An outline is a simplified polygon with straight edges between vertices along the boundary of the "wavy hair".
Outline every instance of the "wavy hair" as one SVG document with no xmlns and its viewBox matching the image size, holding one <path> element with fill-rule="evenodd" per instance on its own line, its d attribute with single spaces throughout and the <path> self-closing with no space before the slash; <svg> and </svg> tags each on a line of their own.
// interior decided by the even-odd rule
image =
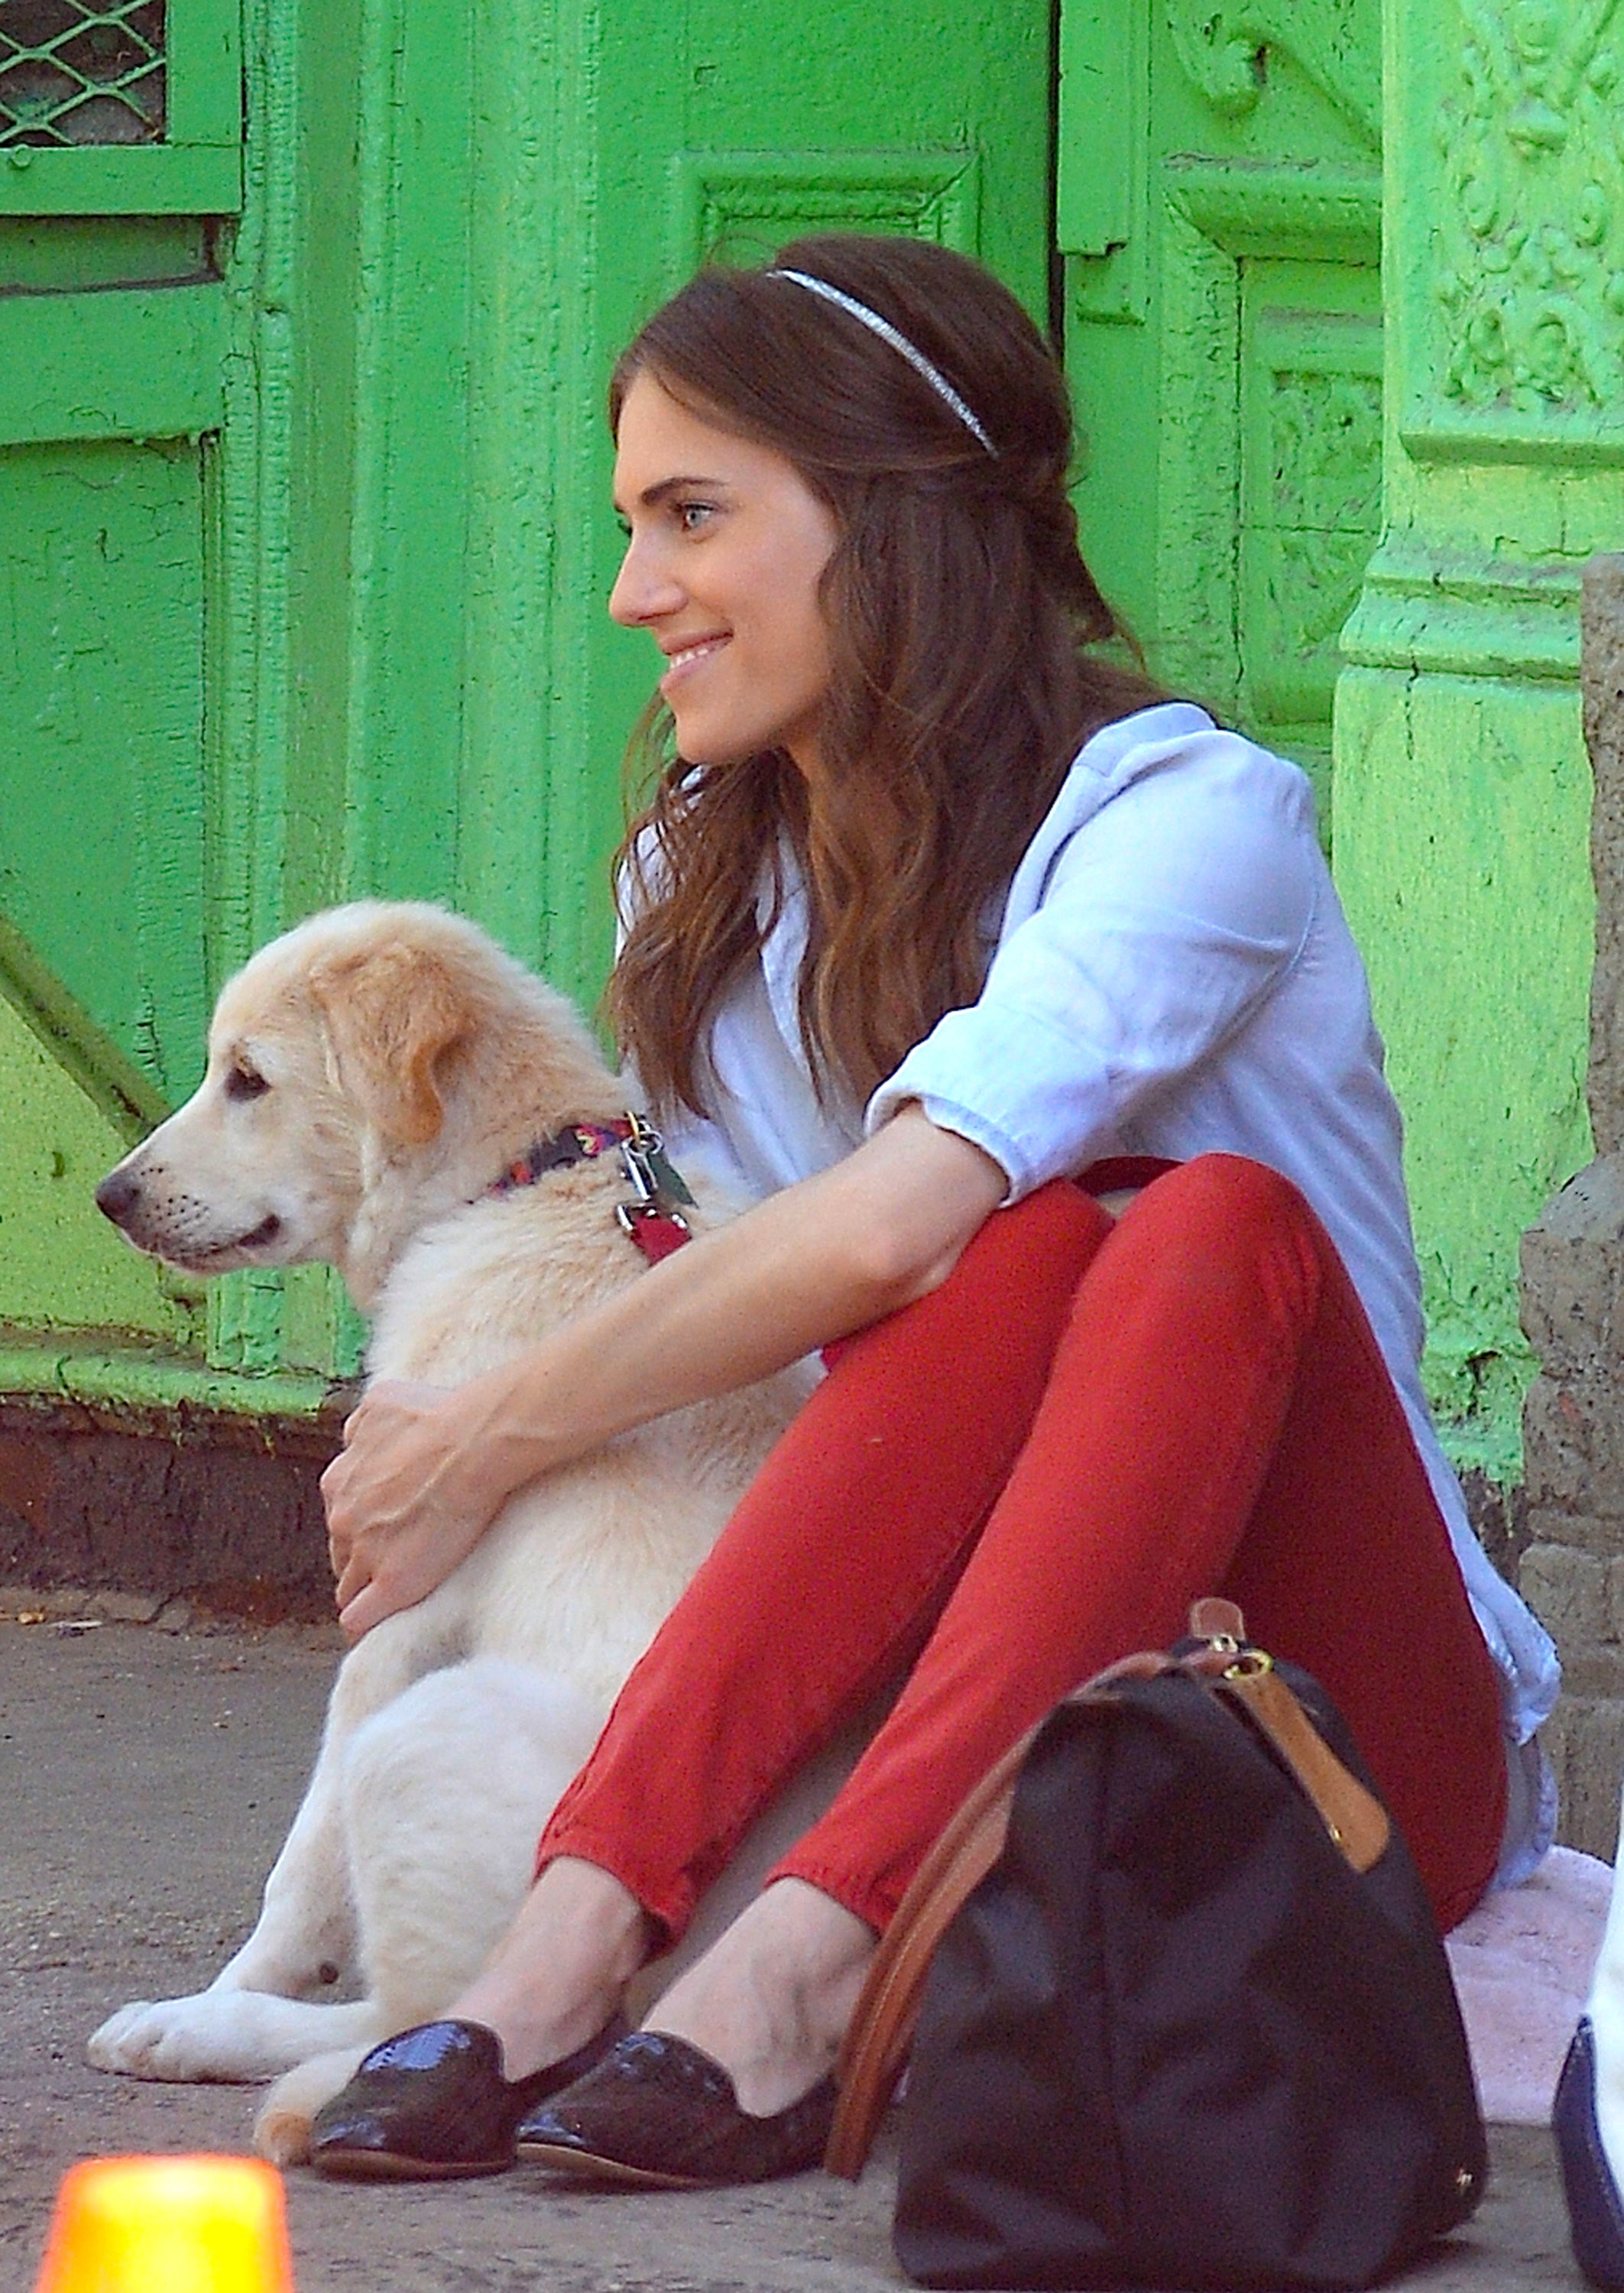
<svg viewBox="0 0 1624 2293">
<path fill-rule="evenodd" d="M 694 766 L 676 753 L 669 713 L 652 703 L 632 739 L 627 774 L 653 792 L 632 822 L 616 863 L 629 923 L 606 999 L 609 1018 L 655 1105 L 704 1110 L 704 1042 L 719 1002 L 772 928 L 793 872 L 806 887 L 808 931 L 798 984 L 799 1025 L 820 1097 L 861 1103 L 947 1010 L 974 1001 L 982 985 L 1000 897 L 1082 740 L 1103 723 L 1167 696 L 1144 673 L 1088 649 L 1128 636 L 1083 563 L 1067 486 L 1074 442 L 1070 402 L 1058 365 L 1015 299 L 980 265 L 929 242 L 828 233 L 795 240 L 773 259 L 850 294 L 900 329 L 952 384 L 990 435 L 991 454 L 925 378 L 863 323 L 768 269 L 706 268 L 647 323 L 618 361 L 610 388 L 612 428 L 634 380 L 645 373 L 698 417 L 780 453 L 834 514 L 838 538 L 820 586 L 832 660 L 815 787 L 780 749 L 731 764 Z"/>
</svg>

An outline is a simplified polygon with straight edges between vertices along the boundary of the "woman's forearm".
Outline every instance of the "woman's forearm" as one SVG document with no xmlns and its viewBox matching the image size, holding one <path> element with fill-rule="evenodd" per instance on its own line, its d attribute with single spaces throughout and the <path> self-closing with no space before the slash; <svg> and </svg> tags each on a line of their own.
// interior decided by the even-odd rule
<svg viewBox="0 0 1624 2293">
<path fill-rule="evenodd" d="M 1004 1172 L 976 1147 L 907 1107 L 853 1155 L 675 1253 L 618 1296 L 581 1314 L 545 1341 L 430 1406 L 384 1385 L 368 1396 L 347 1429 L 348 1448 L 324 1478 L 343 1621 L 355 1633 L 443 1581 L 514 1489 L 635 1425 L 758 1380 L 924 1294 L 940 1282 L 1006 1188 Z"/>
<path fill-rule="evenodd" d="M 513 1440 L 513 1486 L 642 1422 L 761 1379 L 914 1300 L 939 1284 L 1007 1186 L 1003 1172 L 978 1149 L 908 1109 L 862 1150 L 819 1177 L 767 1199 L 735 1223 L 700 1237 L 633 1285 L 488 1379 L 494 1407 L 484 1430 Z"/>
</svg>

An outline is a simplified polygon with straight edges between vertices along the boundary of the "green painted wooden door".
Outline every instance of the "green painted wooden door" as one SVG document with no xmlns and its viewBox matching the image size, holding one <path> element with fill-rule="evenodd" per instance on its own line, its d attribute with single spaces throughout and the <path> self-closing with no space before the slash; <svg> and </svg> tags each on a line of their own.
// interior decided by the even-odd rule
<svg viewBox="0 0 1624 2293">
<path fill-rule="evenodd" d="M 88 1195 L 101 1169 L 196 1075 L 206 994 L 205 621 L 211 441 L 222 422 L 222 302 L 214 220 L 238 206 L 241 168 L 236 0 L 86 0 L 83 5 L 0 0 L 0 1072 L 5 1096 L 0 1161 L 0 1316 L 36 1333 L 108 1322 L 183 1345 L 198 1336 L 194 1300 L 104 1234 Z"/>
<path fill-rule="evenodd" d="M 66 11 L 95 15 L 136 110 L 149 74 L 136 49 L 162 20 L 171 39 L 166 134 L 93 151 L 52 144 L 36 113 L 0 134 L 0 1321 L 34 1334 L 0 1357 L 0 1384 L 303 1407 L 354 1357 L 354 1329 L 322 1281 L 235 1276 L 212 1285 L 206 1312 L 100 1235 L 87 1189 L 122 1138 L 190 1086 L 212 988 L 256 943 L 312 907 L 360 893 L 439 897 L 473 912 L 570 991 L 595 996 L 610 944 L 606 865 L 620 822 L 619 751 L 651 678 L 646 650 L 606 620 L 615 554 L 602 392 L 617 349 L 712 244 L 754 254 L 812 224 L 923 231 L 984 256 L 1045 316 L 1050 280 L 1051 20 L 1046 0 L 893 0 L 893 4 L 547 0 L 244 0 L 245 194 L 238 206 L 236 0 L 0 1 L 0 69 Z M 51 77 L 37 52 L 12 85 L 34 101 Z M 178 1349 L 179 1371 L 132 1352 L 131 1334 Z"/>
<path fill-rule="evenodd" d="M 399 0 L 358 27 L 362 136 L 353 192 L 356 238 L 368 262 L 367 300 L 333 296 L 333 355 L 354 372 L 352 435 L 326 434 L 347 474 L 360 547 L 326 555 L 293 642 L 326 650 L 321 673 L 303 678 L 301 771 L 327 791 L 314 810 L 335 819 L 343 790 L 344 846 L 328 860 L 335 882 L 453 895 L 577 993 L 596 993 L 610 943 L 602 866 L 619 818 L 618 753 L 650 683 L 645 646 L 610 628 L 603 609 L 616 555 L 602 397 L 613 355 L 712 245 L 756 254 L 811 224 L 923 231 L 984 255 L 1046 314 L 1050 223 L 1050 25 L 1046 0 L 896 0 L 879 11 L 850 0 L 809 11 L 787 0 L 545 8 L 499 0 L 455 30 L 447 10 Z"/>
<path fill-rule="evenodd" d="M 1309 766 L 1329 829 L 1330 725 L 1338 641 L 1379 531 L 1381 474 L 1380 13 L 1377 0 L 1254 0 L 1246 7 L 1173 0 L 1062 0 L 1057 239 L 1065 256 L 1067 359 L 1090 449 L 1079 498 L 1087 548 L 1105 590 L 1125 609 L 1159 670 Z"/>
</svg>

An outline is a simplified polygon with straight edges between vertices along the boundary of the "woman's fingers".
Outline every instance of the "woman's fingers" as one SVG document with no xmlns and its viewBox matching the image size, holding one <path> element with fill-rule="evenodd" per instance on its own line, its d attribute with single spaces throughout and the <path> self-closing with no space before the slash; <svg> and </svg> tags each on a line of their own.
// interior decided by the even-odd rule
<svg viewBox="0 0 1624 2293">
<path fill-rule="evenodd" d="M 442 1389 L 400 1381 L 376 1384 L 345 1423 L 343 1449 L 320 1478 L 340 1620 L 353 1639 L 385 1616 L 421 1600 L 445 1580 L 476 1540 L 487 1523 L 456 1468 L 468 1451 Z"/>
<path fill-rule="evenodd" d="M 335 1589 L 341 1627 L 354 1640 L 385 1616 L 424 1600 L 445 1581 L 476 1543 L 486 1524 L 479 1516 L 426 1508 L 414 1518 L 392 1523 L 384 1534 L 366 1533 L 358 1542 Z"/>
</svg>

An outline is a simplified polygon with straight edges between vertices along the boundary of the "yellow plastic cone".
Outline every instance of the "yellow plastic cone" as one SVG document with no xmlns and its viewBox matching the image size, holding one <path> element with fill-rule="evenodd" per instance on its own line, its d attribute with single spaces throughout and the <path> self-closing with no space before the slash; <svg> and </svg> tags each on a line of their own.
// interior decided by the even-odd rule
<svg viewBox="0 0 1624 2293">
<path fill-rule="evenodd" d="M 122 2157 L 86 2161 L 71 2168 L 61 2184 L 36 2293 L 294 2293 L 280 2176 L 265 2163 L 240 2157 Z"/>
</svg>

